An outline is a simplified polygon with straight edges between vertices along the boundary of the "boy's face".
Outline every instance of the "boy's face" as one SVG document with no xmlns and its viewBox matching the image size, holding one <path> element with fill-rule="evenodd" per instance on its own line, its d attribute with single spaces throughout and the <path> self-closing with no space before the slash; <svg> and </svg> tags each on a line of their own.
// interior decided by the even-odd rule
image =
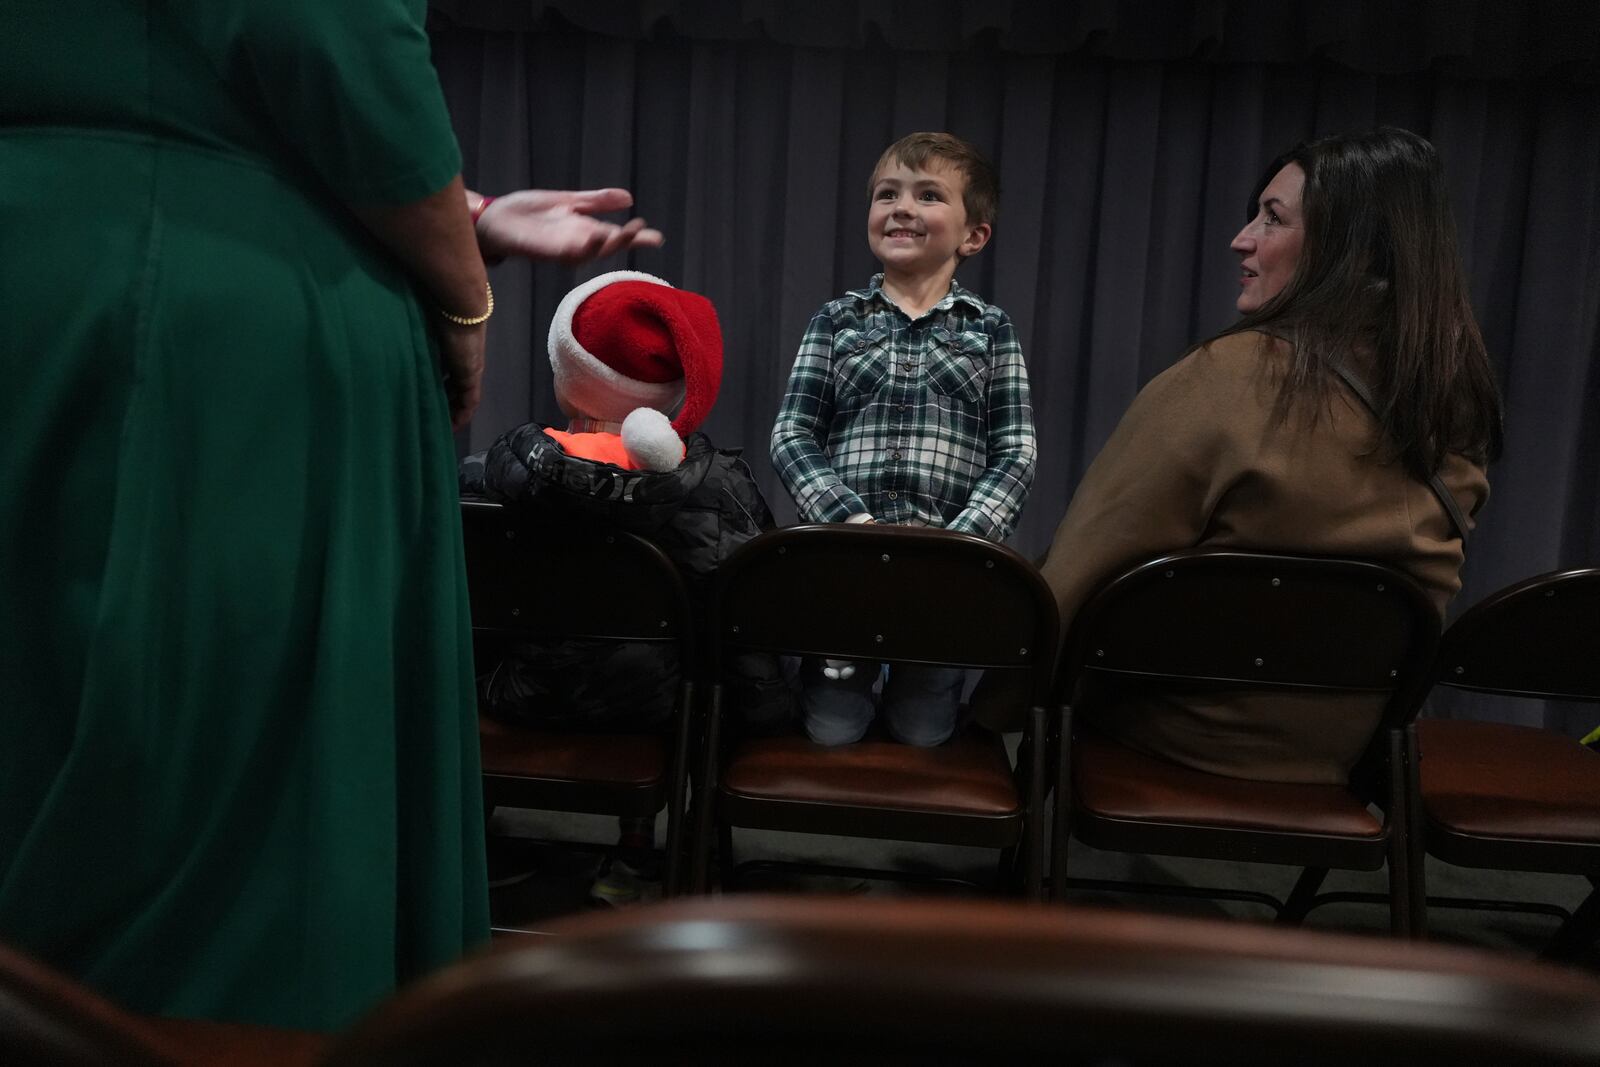
<svg viewBox="0 0 1600 1067">
<path fill-rule="evenodd" d="M 868 221 L 869 246 L 888 274 L 895 277 L 922 277 L 953 267 L 958 258 L 976 253 L 986 243 L 991 229 L 986 223 L 969 224 L 964 204 L 966 177 L 952 165 L 936 159 L 916 170 L 894 160 L 879 173 L 873 184 Z"/>
</svg>

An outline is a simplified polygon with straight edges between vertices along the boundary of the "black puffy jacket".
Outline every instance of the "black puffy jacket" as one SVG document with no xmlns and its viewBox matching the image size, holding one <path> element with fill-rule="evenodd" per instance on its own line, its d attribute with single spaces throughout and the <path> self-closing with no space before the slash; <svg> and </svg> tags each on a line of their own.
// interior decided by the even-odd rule
<svg viewBox="0 0 1600 1067">
<path fill-rule="evenodd" d="M 461 493 L 530 509 L 545 522 L 595 522 L 643 535 L 658 544 L 684 573 L 699 618 L 704 619 L 712 573 L 737 547 L 774 525 L 771 513 L 739 451 L 717 450 L 703 433 L 687 438 L 685 459 L 670 472 L 635 471 L 569 455 L 534 422 L 506 433 L 485 452 L 466 457 L 459 469 Z M 485 710 L 500 717 L 548 728 L 634 730 L 663 724 L 670 715 L 679 673 L 674 650 L 658 645 L 569 640 L 555 643 L 516 642 L 499 649 L 480 648 L 480 697 Z M 728 679 L 729 697 L 748 725 L 761 730 L 780 728 L 793 714 L 793 694 L 775 657 L 757 654 L 738 657 Z"/>
</svg>

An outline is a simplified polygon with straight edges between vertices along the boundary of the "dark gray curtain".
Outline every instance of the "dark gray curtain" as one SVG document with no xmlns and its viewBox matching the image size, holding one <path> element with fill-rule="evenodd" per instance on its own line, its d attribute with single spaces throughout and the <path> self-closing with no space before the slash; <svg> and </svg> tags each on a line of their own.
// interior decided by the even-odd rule
<svg viewBox="0 0 1600 1067">
<path fill-rule="evenodd" d="M 528 418 L 557 421 L 544 338 L 555 304 L 579 277 L 630 266 L 708 295 L 719 309 L 728 353 L 721 396 L 706 429 L 719 446 L 744 446 L 777 514 L 794 514 L 765 457 L 769 431 L 803 326 L 819 305 L 874 273 L 864 236 L 867 174 L 883 146 L 912 129 L 949 129 L 985 148 L 1000 169 L 1003 199 L 994 241 L 959 276 L 1015 319 L 1030 367 L 1041 447 L 1038 478 L 1013 545 L 1029 556 L 1042 552 L 1078 480 L 1141 385 L 1233 315 L 1236 261 L 1227 248 L 1262 166 L 1306 136 L 1391 123 L 1431 137 L 1445 160 L 1476 306 L 1507 395 L 1507 453 L 1491 473 L 1493 496 L 1471 545 L 1460 605 L 1538 571 L 1600 563 L 1600 17 L 1600 6 L 1479 4 L 1345 5 L 1345 20 L 1268 3 L 916 4 L 836 0 L 830 22 L 808 5 L 625 2 L 509 5 L 436 2 L 433 51 L 459 131 L 469 185 L 485 191 L 626 185 L 668 245 L 581 269 L 508 262 L 492 273 L 498 299 L 484 403 L 462 446 L 477 449 Z M 1450 699 L 1468 713 L 1538 721 L 1539 708 Z M 1594 710 L 1550 708 L 1551 724 L 1586 731 Z"/>
</svg>

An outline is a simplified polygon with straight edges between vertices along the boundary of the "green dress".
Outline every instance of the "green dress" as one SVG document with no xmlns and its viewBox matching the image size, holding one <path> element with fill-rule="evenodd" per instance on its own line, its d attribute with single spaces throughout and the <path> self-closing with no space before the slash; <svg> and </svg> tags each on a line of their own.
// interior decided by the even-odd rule
<svg viewBox="0 0 1600 1067">
<path fill-rule="evenodd" d="M 7 0 L 0 14 L 0 672 L 0 936 L 139 1011 L 316 1028 L 342 1027 L 405 979 L 451 960 L 487 936 L 487 891 L 467 609 L 450 426 L 424 310 L 403 271 L 355 223 L 343 204 L 412 202 L 446 186 L 460 162 L 422 28 L 423 0 Z"/>
</svg>

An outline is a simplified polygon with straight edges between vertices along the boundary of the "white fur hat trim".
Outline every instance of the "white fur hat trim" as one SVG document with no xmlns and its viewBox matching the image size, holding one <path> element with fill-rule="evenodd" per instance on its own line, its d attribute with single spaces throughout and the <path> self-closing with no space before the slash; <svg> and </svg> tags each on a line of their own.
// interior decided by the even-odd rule
<svg viewBox="0 0 1600 1067">
<path fill-rule="evenodd" d="M 674 470 L 679 466 L 684 454 L 684 443 L 672 426 L 671 420 L 666 414 L 645 406 L 630 413 L 622 423 L 620 434 L 625 451 L 638 469 L 660 472 Z"/>
<path fill-rule="evenodd" d="M 547 343 L 558 404 L 567 417 L 586 417 L 621 423 L 634 410 L 643 407 L 675 414 L 682 405 L 685 392 L 685 380 L 651 383 L 628 378 L 590 354 L 575 338 L 572 327 L 576 310 L 589 296 L 613 282 L 641 281 L 673 288 L 668 282 L 648 273 L 624 270 L 601 274 L 578 285 L 560 301 L 552 320 Z"/>
</svg>

